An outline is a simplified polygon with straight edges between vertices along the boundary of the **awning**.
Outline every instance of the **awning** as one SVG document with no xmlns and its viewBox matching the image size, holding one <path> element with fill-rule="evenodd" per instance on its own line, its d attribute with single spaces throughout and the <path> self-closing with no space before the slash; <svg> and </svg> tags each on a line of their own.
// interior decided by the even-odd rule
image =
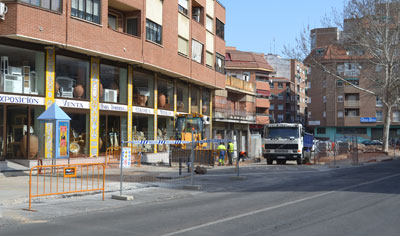
<svg viewBox="0 0 400 236">
<path fill-rule="evenodd" d="M 257 89 L 257 94 L 259 94 L 263 96 L 267 96 L 266 97 L 270 96 L 271 92 L 270 94 L 270 91 L 266 90 Z"/>
</svg>

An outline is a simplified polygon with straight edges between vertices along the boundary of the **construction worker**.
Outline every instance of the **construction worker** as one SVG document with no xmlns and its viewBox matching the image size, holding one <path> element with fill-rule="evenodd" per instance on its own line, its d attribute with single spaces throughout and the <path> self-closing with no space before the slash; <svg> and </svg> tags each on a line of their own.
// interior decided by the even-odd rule
<svg viewBox="0 0 400 236">
<path fill-rule="evenodd" d="M 221 144 L 217 147 L 217 149 L 219 152 L 219 165 L 223 165 L 222 166 L 224 165 L 224 161 L 226 149 L 225 145 L 223 143 L 219 143 Z"/>
<path fill-rule="evenodd" d="M 231 140 L 230 142 L 229 140 L 228 147 L 228 155 L 229 165 L 231 165 L 234 163 L 232 162 L 234 151 L 234 145 Z"/>
<path fill-rule="evenodd" d="M 238 161 L 240 161 L 242 159 L 243 162 L 246 157 L 247 159 L 247 155 L 245 151 L 241 151 L 239 154 Z"/>
</svg>

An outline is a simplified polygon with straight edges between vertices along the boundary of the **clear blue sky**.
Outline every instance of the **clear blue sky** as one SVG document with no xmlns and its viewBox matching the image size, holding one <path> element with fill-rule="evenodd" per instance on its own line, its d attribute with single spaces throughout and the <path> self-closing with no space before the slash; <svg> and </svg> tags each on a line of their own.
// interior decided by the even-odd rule
<svg viewBox="0 0 400 236">
<path fill-rule="evenodd" d="M 295 45 L 295 39 L 307 24 L 312 28 L 322 27 L 321 22 L 321 18 L 326 14 L 330 14 L 332 7 L 342 10 L 344 0 L 219 0 L 226 8 L 225 40 L 227 46 L 236 46 L 238 50 L 265 53 L 271 53 L 282 54 L 283 45 Z"/>
</svg>

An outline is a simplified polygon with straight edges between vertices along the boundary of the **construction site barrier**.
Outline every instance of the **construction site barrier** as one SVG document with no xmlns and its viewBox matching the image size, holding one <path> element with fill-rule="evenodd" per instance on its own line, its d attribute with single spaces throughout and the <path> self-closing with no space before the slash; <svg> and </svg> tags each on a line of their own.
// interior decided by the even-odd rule
<svg viewBox="0 0 400 236">
<path fill-rule="evenodd" d="M 110 166 L 112 164 L 120 164 L 121 147 L 117 146 L 112 146 L 108 148 L 107 148 L 106 152 L 105 163 L 106 167 Z M 142 155 L 141 148 L 136 146 L 132 146 L 134 147 L 131 147 L 132 153 L 132 164 L 136 162 L 138 168 L 139 167 L 141 166 L 141 159 Z"/>
<path fill-rule="evenodd" d="M 50 165 L 39 165 L 31 168 L 29 176 L 29 210 L 33 211 L 31 207 L 32 198 L 39 197 L 83 192 L 98 191 L 102 191 L 102 200 L 104 200 L 105 180 L 105 164 L 101 163 L 87 163 L 83 164 Z"/>
<path fill-rule="evenodd" d="M 218 154 L 218 152 L 214 150 L 210 149 L 195 149 L 194 152 L 194 161 L 196 164 L 214 166 L 215 164 L 215 159 Z M 170 161 L 171 163 L 175 162 L 180 163 L 186 163 L 190 162 L 191 149 L 186 149 L 174 148 L 171 150 Z"/>
</svg>

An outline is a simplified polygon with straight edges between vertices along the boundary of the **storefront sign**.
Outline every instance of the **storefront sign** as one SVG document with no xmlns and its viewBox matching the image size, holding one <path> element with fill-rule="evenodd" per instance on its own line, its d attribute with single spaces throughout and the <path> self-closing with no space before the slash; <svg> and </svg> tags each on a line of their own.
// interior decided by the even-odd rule
<svg viewBox="0 0 400 236">
<path fill-rule="evenodd" d="M 77 176 L 76 167 L 64 167 L 64 172 L 63 170 L 64 176 L 64 178 L 68 178 L 75 177 Z"/>
<path fill-rule="evenodd" d="M 68 158 L 69 156 L 69 139 L 70 141 L 69 134 L 69 121 L 56 121 L 56 158 Z"/>
<path fill-rule="evenodd" d="M 154 114 L 154 109 L 141 107 L 133 106 L 132 105 L 132 109 L 133 113 L 149 114 Z"/>
<path fill-rule="evenodd" d="M 84 109 L 90 109 L 90 103 L 86 101 L 67 100 L 65 99 L 56 99 L 56 103 L 61 107 L 75 108 Z"/>
<path fill-rule="evenodd" d="M 158 115 L 163 116 L 167 116 L 174 117 L 174 113 L 173 111 L 163 110 L 158 110 L 157 113 L 158 111 Z"/>
<path fill-rule="evenodd" d="M 360 122 L 363 123 L 376 123 L 377 121 L 376 117 L 360 117 Z"/>
<path fill-rule="evenodd" d="M 40 97 L 22 96 L 18 95 L 14 95 L 0 94 L 0 103 L 22 104 L 33 105 L 44 105 L 45 103 L 45 98 Z"/>
<path fill-rule="evenodd" d="M 124 105 L 111 104 L 101 103 L 100 104 L 100 110 L 117 111 L 123 112 L 127 112 L 128 110 L 128 106 Z"/>
</svg>

